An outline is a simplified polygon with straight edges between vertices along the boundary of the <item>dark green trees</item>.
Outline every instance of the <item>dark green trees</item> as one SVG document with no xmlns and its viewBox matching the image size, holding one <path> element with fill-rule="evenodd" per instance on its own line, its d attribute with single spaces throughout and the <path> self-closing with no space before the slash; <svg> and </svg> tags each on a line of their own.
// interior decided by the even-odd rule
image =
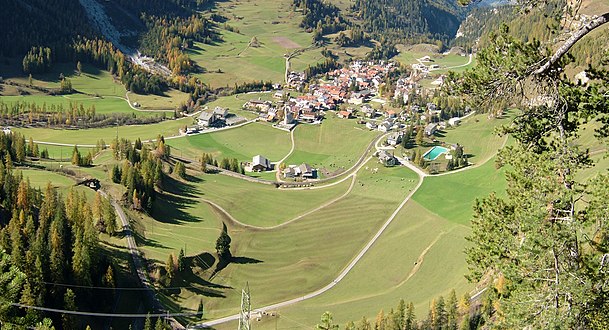
<svg viewBox="0 0 609 330">
<path fill-rule="evenodd" d="M 230 260 L 231 256 L 230 247 L 231 239 L 229 235 L 228 234 L 226 224 L 223 224 L 223 228 L 221 233 L 216 242 L 216 251 L 220 259 L 226 260 Z"/>
</svg>

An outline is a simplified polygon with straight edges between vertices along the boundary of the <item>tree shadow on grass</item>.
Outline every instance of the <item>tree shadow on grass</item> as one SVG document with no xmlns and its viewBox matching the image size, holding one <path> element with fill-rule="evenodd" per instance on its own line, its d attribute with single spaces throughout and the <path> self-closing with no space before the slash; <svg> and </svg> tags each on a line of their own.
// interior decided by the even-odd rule
<svg viewBox="0 0 609 330">
<path fill-rule="evenodd" d="M 139 246 L 144 246 L 156 248 L 161 248 L 165 249 L 168 247 L 158 242 L 160 241 L 158 241 L 153 239 L 147 238 L 140 234 L 140 233 L 136 231 L 134 232 L 133 232 L 136 243 Z"/>
<path fill-rule="evenodd" d="M 231 263 L 238 264 L 254 264 L 261 263 L 264 261 L 256 259 L 247 257 L 235 257 L 231 255 L 227 258 L 221 258 L 216 265 L 216 267 L 214 271 L 210 277 L 210 280 L 214 278 L 216 276 Z"/>
<path fill-rule="evenodd" d="M 182 222 L 199 222 L 201 219 L 189 213 L 186 209 L 189 206 L 197 204 L 198 202 L 191 198 L 185 198 L 180 195 L 168 194 L 162 194 L 157 196 L 156 200 L 154 202 L 151 214 L 155 220 L 163 223 L 174 224 L 178 224 Z"/>
</svg>

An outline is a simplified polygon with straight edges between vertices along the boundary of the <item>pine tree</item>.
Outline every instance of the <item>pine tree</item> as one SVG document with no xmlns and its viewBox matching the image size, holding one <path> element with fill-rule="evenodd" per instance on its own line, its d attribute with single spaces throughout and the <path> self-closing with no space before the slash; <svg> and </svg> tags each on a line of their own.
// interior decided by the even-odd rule
<svg viewBox="0 0 609 330">
<path fill-rule="evenodd" d="M 180 271 L 180 272 L 184 270 L 184 257 L 185 259 L 184 250 L 182 249 L 180 249 L 177 260 L 178 267 L 178 271 Z"/>
<path fill-rule="evenodd" d="M 72 165 L 80 165 L 81 163 L 81 156 L 76 145 L 75 144 L 73 151 L 71 162 Z"/>
<path fill-rule="evenodd" d="M 153 328 L 151 319 L 149 314 L 148 314 L 145 320 L 144 326 L 144 330 L 154 330 Z"/>
<path fill-rule="evenodd" d="M 156 321 L 154 330 L 163 330 L 165 329 L 165 325 L 162 319 L 163 318 L 159 318 L 161 317 L 157 318 L 157 321 Z"/>
<path fill-rule="evenodd" d="M 175 259 L 173 254 L 169 254 L 165 267 L 165 269 L 167 273 L 167 278 L 171 280 L 172 279 L 174 278 L 175 274 Z"/>
<path fill-rule="evenodd" d="M 116 213 L 114 208 L 110 201 L 107 199 L 103 199 L 102 202 L 103 216 L 106 234 L 107 232 L 110 236 L 114 234 L 116 230 Z"/>
<path fill-rule="evenodd" d="M 450 293 L 447 301 L 446 302 L 446 317 L 447 315 L 446 329 L 451 330 L 457 330 L 458 321 L 457 298 L 454 288 Z"/>
<path fill-rule="evenodd" d="M 218 238 L 216 242 L 216 250 L 219 257 L 220 258 L 225 260 L 229 260 L 231 256 L 230 247 L 231 239 L 229 235 L 228 234 L 226 224 L 223 224 L 223 229 L 220 236 Z"/>
<path fill-rule="evenodd" d="M 64 295 L 64 309 L 71 311 L 77 311 L 76 301 L 76 296 L 74 292 L 68 287 Z M 68 314 L 62 314 L 62 321 L 64 329 L 77 329 L 77 320 L 74 315 Z"/>
<path fill-rule="evenodd" d="M 416 325 L 416 318 L 414 309 L 414 305 L 411 301 L 408 305 L 405 318 L 404 325 L 404 330 L 413 330 L 417 328 Z"/>
</svg>

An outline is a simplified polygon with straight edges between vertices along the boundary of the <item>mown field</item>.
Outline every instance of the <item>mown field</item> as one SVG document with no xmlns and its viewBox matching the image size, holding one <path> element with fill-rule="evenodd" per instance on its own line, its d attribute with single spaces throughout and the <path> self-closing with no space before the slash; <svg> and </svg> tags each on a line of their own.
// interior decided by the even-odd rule
<svg viewBox="0 0 609 330">
<path fill-rule="evenodd" d="M 182 237 L 188 244 L 187 250 L 190 255 L 210 251 L 217 236 L 221 220 L 228 225 L 233 242 L 232 254 L 248 262 L 241 264 L 231 264 L 210 281 L 215 285 L 227 286 L 234 289 L 219 290 L 224 298 L 211 298 L 211 292 L 204 300 L 210 318 L 234 312 L 238 309 L 238 291 L 248 280 L 258 303 L 270 303 L 306 293 L 324 285 L 334 277 L 353 255 L 372 235 L 398 204 L 416 184 L 416 175 L 405 168 L 379 168 L 377 174 L 372 170 L 376 163 L 369 163 L 369 169 L 361 169 L 352 192 L 335 203 L 285 226 L 270 230 L 246 229 L 215 212 L 217 218 L 212 218 L 213 211 L 203 211 L 198 208 L 208 208 L 199 202 L 185 200 L 201 195 L 195 188 L 186 192 L 176 192 L 184 206 L 179 208 L 173 207 L 182 215 L 172 223 L 183 227 L 182 232 L 172 227 L 171 232 L 179 233 L 174 237 L 157 229 L 162 234 L 150 240 L 142 239 L 141 243 L 148 254 L 155 255 L 161 260 L 165 260 L 168 252 L 163 247 L 179 248 L 183 245 L 176 237 L 188 232 L 191 236 L 202 232 L 201 240 Z M 286 196 L 257 196 L 258 202 L 242 204 L 249 207 L 291 208 L 292 200 L 300 196 L 308 196 L 310 204 L 298 211 L 302 204 L 294 203 L 294 209 L 285 212 L 299 213 L 311 209 L 313 203 L 329 200 L 329 194 L 342 194 L 346 188 L 345 184 L 314 192 L 325 197 L 315 196 L 312 191 L 294 192 L 280 191 Z M 209 285 L 198 285 L 192 290 L 184 289 L 170 300 L 184 307 L 195 308 L 200 298 L 201 291 L 211 290 Z M 206 188 L 221 195 L 222 191 L 209 180 L 218 180 L 218 176 L 203 175 L 199 179 L 204 199 Z M 156 229 L 163 222 L 172 222 L 171 218 L 161 215 L 159 220 L 153 223 Z M 207 225 L 200 224 L 196 218 L 200 213 Z M 151 223 L 142 220 L 142 225 L 150 229 Z M 227 212 L 240 212 L 231 208 Z M 239 183 L 244 186 L 252 183 Z M 244 197 L 237 192 L 236 196 Z"/>
<path fill-rule="evenodd" d="M 200 159 L 202 153 L 210 153 L 219 161 L 223 158 L 236 158 L 241 162 L 251 161 L 253 156 L 261 154 L 271 161 L 279 160 L 289 152 L 291 145 L 289 133 L 278 129 L 272 128 L 269 124 L 261 123 L 252 123 L 241 127 L 223 131 L 196 135 L 180 138 L 168 140 L 168 144 L 173 148 L 172 151 L 174 155 L 187 157 L 193 159 Z"/>
<path fill-rule="evenodd" d="M 298 13 L 293 13 L 290 7 L 291 1 L 284 0 L 278 1 L 269 1 L 255 0 L 246 2 L 240 1 L 230 1 L 218 3 L 216 12 L 228 18 L 227 24 L 231 26 L 236 32 L 227 31 L 220 23 L 220 30 L 223 40 L 214 45 L 197 44 L 188 52 L 192 59 L 207 71 L 198 76 L 213 87 L 230 86 L 236 83 L 261 80 L 279 82 L 284 82 L 285 64 L 284 55 L 311 45 L 312 34 L 304 32 L 298 25 L 303 17 Z M 250 43 L 255 38 L 259 43 L 252 48 Z"/>
<path fill-rule="evenodd" d="M 501 192 L 505 186 L 503 171 L 495 169 L 492 160 L 481 166 L 450 175 L 426 178 L 423 184 L 365 256 L 339 284 L 322 295 L 279 310 L 279 318 L 270 318 L 254 325 L 260 329 L 284 328 L 311 328 L 317 323 L 321 314 L 326 311 L 333 312 L 335 322 L 342 325 L 351 320 L 358 321 L 364 316 L 373 321 L 376 315 L 381 309 L 387 314 L 390 309 L 396 307 L 400 298 L 414 303 L 418 318 L 425 318 L 430 299 L 446 295 L 454 288 L 459 296 L 474 289 L 474 285 L 467 282 L 464 276 L 467 272 L 463 251 L 466 245 L 465 236 L 469 235 L 469 223 L 472 213 L 472 206 L 475 199 L 485 197 L 492 191 Z M 230 329 L 235 323 L 227 323 L 217 329 Z M 252 301 L 257 296 L 252 292 Z"/>
<path fill-rule="evenodd" d="M 295 150 L 285 161 L 286 164 L 294 164 L 307 163 L 316 168 L 325 168 L 330 172 L 341 171 L 350 168 L 362 155 L 365 149 L 376 136 L 381 133 L 368 130 L 357 124 L 355 120 L 347 120 L 338 118 L 332 114 L 328 114 L 321 125 L 310 125 L 306 124 L 300 125 L 294 130 L 295 142 Z"/>
</svg>

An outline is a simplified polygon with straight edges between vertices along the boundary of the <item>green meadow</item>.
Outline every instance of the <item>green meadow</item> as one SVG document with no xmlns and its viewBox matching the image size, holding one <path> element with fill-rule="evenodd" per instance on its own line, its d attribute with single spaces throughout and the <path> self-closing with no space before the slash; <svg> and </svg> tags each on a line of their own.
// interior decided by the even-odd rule
<svg viewBox="0 0 609 330">
<path fill-rule="evenodd" d="M 168 144 L 173 148 L 172 153 L 179 156 L 183 155 L 188 158 L 195 159 L 200 159 L 202 153 L 210 153 L 219 161 L 223 158 L 237 158 L 240 162 L 251 161 L 252 157 L 259 154 L 264 156 L 272 161 L 279 160 L 289 152 L 291 145 L 289 133 L 278 129 L 273 128 L 269 125 L 264 123 L 252 123 L 242 127 L 216 132 L 196 135 L 180 138 L 168 140 Z"/>
<path fill-rule="evenodd" d="M 303 124 L 296 127 L 294 132 L 295 140 L 295 150 L 285 161 L 286 164 L 294 164 L 307 163 L 316 168 L 324 168 L 330 172 L 342 171 L 348 169 L 360 158 L 367 147 L 380 132 L 370 131 L 357 124 L 355 120 L 341 119 L 331 115 L 327 115 L 322 124 L 318 125 Z"/>
<path fill-rule="evenodd" d="M 34 140 L 46 142 L 84 145 L 95 145 L 98 140 L 102 139 L 107 143 L 113 140 L 118 134 L 119 138 L 125 138 L 133 141 L 138 138 L 144 141 L 155 139 L 159 134 L 165 137 L 178 136 L 180 128 L 189 125 L 193 122 L 193 118 L 187 117 L 176 120 L 167 120 L 156 124 L 140 125 L 88 129 L 70 130 L 39 128 L 13 128 L 14 131 L 24 134 L 27 140 L 31 136 Z"/>
</svg>

